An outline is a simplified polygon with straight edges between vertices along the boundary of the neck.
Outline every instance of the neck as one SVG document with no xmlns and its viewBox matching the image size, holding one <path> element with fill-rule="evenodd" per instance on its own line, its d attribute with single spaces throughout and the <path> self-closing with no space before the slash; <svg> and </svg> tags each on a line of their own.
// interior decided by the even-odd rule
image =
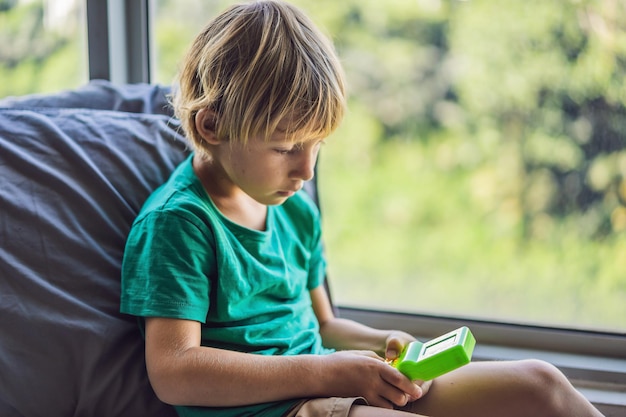
<svg viewBox="0 0 626 417">
<path fill-rule="evenodd" d="M 230 181 L 219 164 L 214 163 L 212 160 L 195 155 L 192 162 L 194 172 L 199 179 L 204 189 L 220 212 L 227 218 L 235 223 L 248 228 L 262 231 L 266 229 L 267 210 L 267 206 L 260 203 L 253 199 Z"/>
</svg>

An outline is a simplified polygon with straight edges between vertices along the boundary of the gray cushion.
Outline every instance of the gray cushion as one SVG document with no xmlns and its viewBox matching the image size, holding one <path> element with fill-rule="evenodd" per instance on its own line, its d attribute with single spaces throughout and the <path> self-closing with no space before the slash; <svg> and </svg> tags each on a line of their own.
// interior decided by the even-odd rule
<svg viewBox="0 0 626 417">
<path fill-rule="evenodd" d="M 99 81 L 76 91 L 50 96 L 33 96 L 0 102 L 0 143 L 0 315 L 0 416 L 173 416 L 173 410 L 156 399 L 146 376 L 142 341 L 135 318 L 119 314 L 119 277 L 124 244 L 130 226 L 148 194 L 164 181 L 172 170 L 187 154 L 183 138 L 177 133 L 178 125 L 171 117 L 164 98 L 165 89 L 146 85 L 117 87 Z"/>
<path fill-rule="evenodd" d="M 91 82 L 77 89 L 64 91 L 53 94 L 37 94 L 15 97 L 8 97 L 0 100 L 0 106 L 5 107 L 24 108 L 43 107 L 66 108 L 84 108 L 139 113 L 144 113 L 172 115 L 172 109 L 167 100 L 170 88 L 157 85 L 151 85 L 142 83 L 136 84 L 116 85 L 104 80 L 92 80 Z"/>
</svg>

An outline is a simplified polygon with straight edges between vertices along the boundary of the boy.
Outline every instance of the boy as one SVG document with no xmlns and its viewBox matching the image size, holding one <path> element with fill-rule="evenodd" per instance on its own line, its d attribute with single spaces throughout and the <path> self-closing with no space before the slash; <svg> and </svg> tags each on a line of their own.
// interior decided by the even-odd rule
<svg viewBox="0 0 626 417">
<path fill-rule="evenodd" d="M 324 287 L 325 263 L 322 251 L 320 221 L 316 207 L 300 189 L 312 177 L 320 145 L 342 120 L 345 104 L 343 72 L 331 44 L 299 10 L 279 1 L 261 1 L 232 7 L 213 20 L 195 40 L 181 70 L 174 105 L 194 154 L 177 168 L 170 179 L 147 200 L 129 235 L 123 266 L 121 311 L 145 318 L 146 363 L 151 384 L 161 400 L 175 405 L 180 416 L 395 416 L 420 414 L 438 416 L 601 416 L 554 367 L 538 361 L 472 364 L 429 383 L 409 380 L 384 361 L 393 358 L 413 337 L 403 332 L 377 330 L 334 316 Z"/>
</svg>

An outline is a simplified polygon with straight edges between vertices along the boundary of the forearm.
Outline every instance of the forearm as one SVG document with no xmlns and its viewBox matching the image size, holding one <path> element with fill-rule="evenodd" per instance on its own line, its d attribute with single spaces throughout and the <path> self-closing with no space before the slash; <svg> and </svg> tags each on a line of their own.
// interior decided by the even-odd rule
<svg viewBox="0 0 626 417">
<path fill-rule="evenodd" d="M 312 396 L 323 395 L 323 375 L 320 356 L 309 355 L 291 356 L 268 356 L 242 353 L 204 347 L 195 347 L 160 361 L 155 361 L 148 357 L 148 372 L 152 386 L 161 400 L 174 405 L 227 406 L 236 406 Z"/>
<path fill-rule="evenodd" d="M 237 406 L 300 398 L 339 397 L 365 397 L 371 405 L 388 408 L 405 405 L 410 398 L 420 398 L 420 389 L 397 370 L 389 366 L 372 352 L 351 350 L 325 355 L 270 356 L 241 353 L 202 347 L 194 347 L 183 352 L 176 358 L 168 358 L 161 366 L 147 358 L 149 375 L 156 392 L 163 401 L 176 405 L 192 405 L 220 407 Z"/>
<path fill-rule="evenodd" d="M 320 332 L 324 346 L 340 350 L 363 350 L 376 352 L 381 357 L 385 357 L 385 349 L 400 350 L 407 343 L 415 338 L 404 332 L 393 330 L 380 330 L 369 327 L 351 320 L 342 319 L 335 316 L 327 294 L 323 286 L 319 286 L 311 291 L 312 304 L 320 326 Z"/>
<path fill-rule="evenodd" d="M 175 405 L 235 406 L 311 396 L 323 395 L 324 384 L 333 372 L 321 356 L 308 355 L 294 356 L 270 356 L 250 354 L 200 346 L 201 324 L 194 321 L 160 318 L 146 318 L 146 364 L 151 384 L 157 395 L 162 401 Z"/>
<path fill-rule="evenodd" d="M 325 355 L 267 356 L 237 352 L 200 346 L 200 326 L 198 322 L 174 319 L 146 318 L 146 364 L 150 381 L 157 395 L 162 401 L 175 405 L 193 405 L 213 407 L 239 406 L 291 399 L 334 396 L 343 397 L 361 396 L 367 398 L 370 404 L 386 407 L 405 404 L 408 396 L 418 398 L 418 389 L 400 372 L 384 363 L 372 350 L 381 350 L 387 335 L 395 336 L 399 333 L 378 331 L 347 320 L 336 320 L 328 315 L 321 325 L 329 345 L 341 349 L 349 348 L 362 350 L 351 350 Z"/>
<path fill-rule="evenodd" d="M 320 333 L 323 340 L 324 346 L 340 350 L 370 350 L 376 352 L 380 357 L 385 357 L 386 340 L 393 332 L 391 331 L 374 329 L 359 323 L 350 320 L 338 318 L 334 318 L 320 324 Z"/>
</svg>

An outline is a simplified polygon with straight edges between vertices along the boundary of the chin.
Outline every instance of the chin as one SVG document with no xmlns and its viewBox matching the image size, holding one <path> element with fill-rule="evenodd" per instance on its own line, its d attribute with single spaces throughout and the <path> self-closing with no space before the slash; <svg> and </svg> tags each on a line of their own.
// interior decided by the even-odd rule
<svg viewBox="0 0 626 417">
<path fill-rule="evenodd" d="M 289 198 L 288 196 L 276 195 L 265 195 L 267 196 L 257 197 L 259 198 L 251 197 L 260 204 L 267 206 L 276 206 L 281 205 Z"/>
<path fill-rule="evenodd" d="M 270 202 L 265 203 L 266 205 L 271 206 L 276 206 L 281 205 L 287 201 L 288 197 L 283 197 L 275 199 L 274 199 Z"/>
<path fill-rule="evenodd" d="M 293 194 L 287 195 L 278 194 L 271 197 L 267 199 L 268 201 L 264 204 L 269 205 L 281 205 L 285 202 L 291 197 L 293 196 Z"/>
</svg>

